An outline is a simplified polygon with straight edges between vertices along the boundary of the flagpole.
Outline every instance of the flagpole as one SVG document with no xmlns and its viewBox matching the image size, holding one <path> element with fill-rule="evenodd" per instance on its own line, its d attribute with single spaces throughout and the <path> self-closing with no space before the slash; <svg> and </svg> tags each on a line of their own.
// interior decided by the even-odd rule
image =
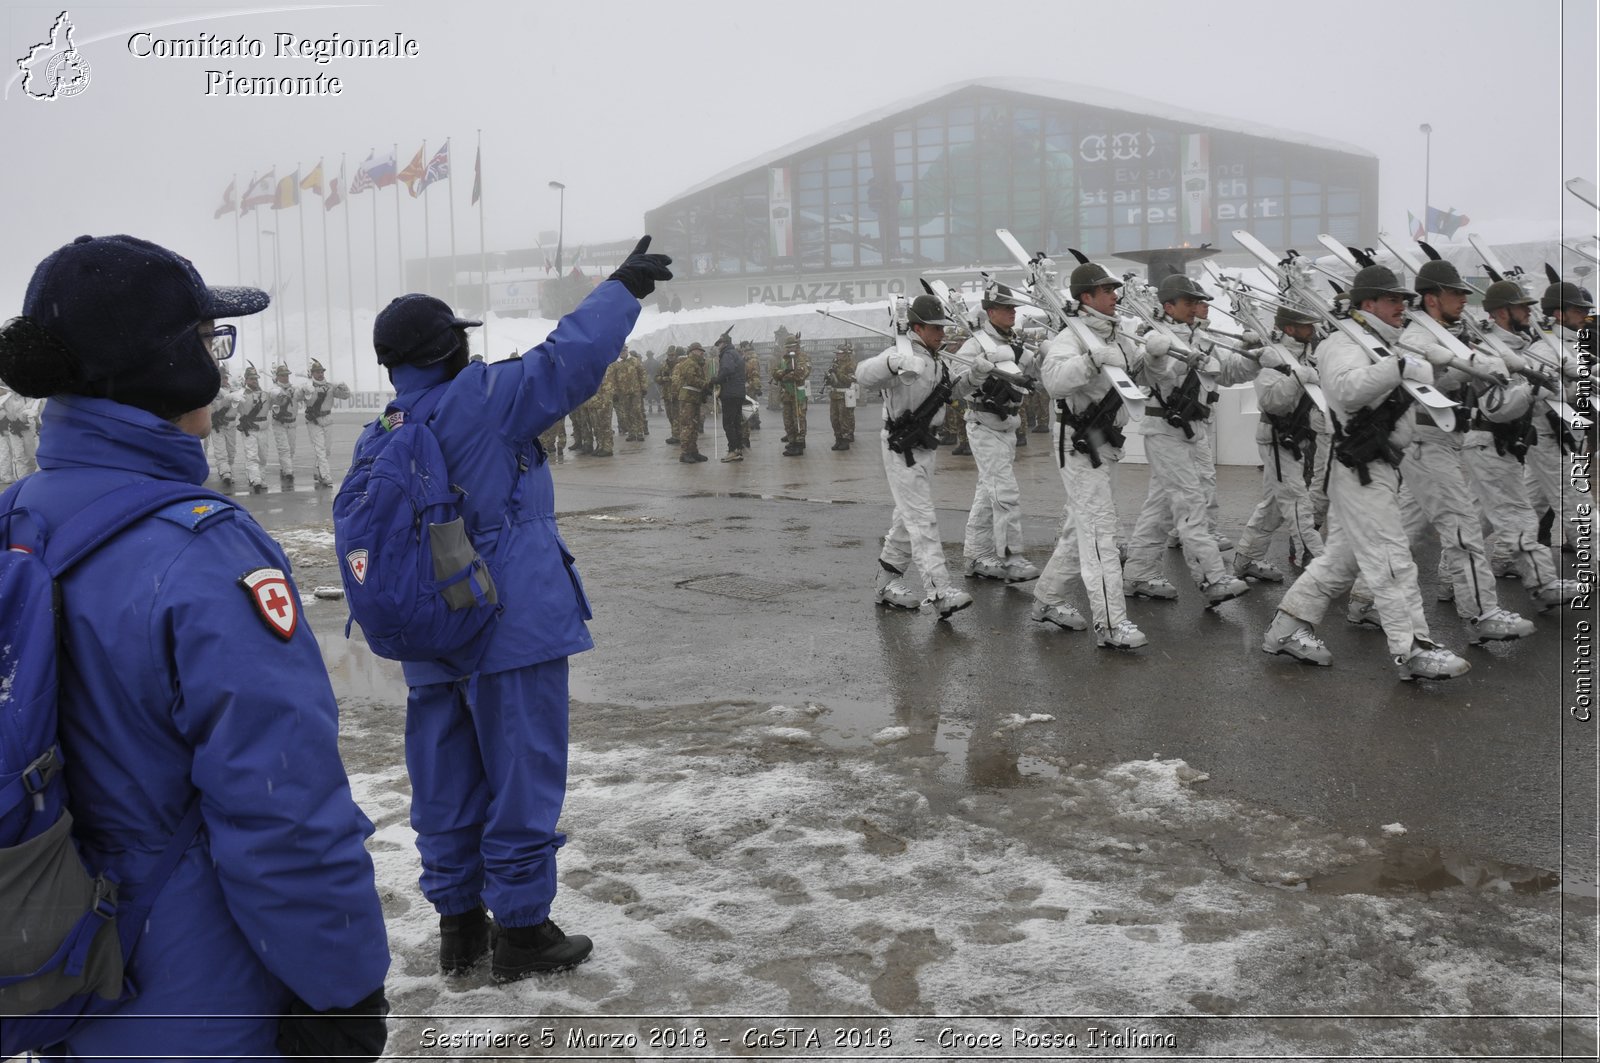
<svg viewBox="0 0 1600 1063">
<path fill-rule="evenodd" d="M 326 218 L 327 210 L 327 193 L 325 187 L 319 197 L 321 208 L 321 225 L 324 277 L 324 311 L 327 340 L 326 352 L 329 356 L 331 366 L 333 359 L 333 346 L 331 316 L 332 312 L 331 301 L 331 292 L 330 261 L 328 249 L 327 226 Z M 318 168 L 319 172 L 319 184 L 322 184 L 320 172 L 323 160 L 319 158 Z"/>
<path fill-rule="evenodd" d="M 340 182 L 345 188 L 343 205 L 345 220 L 347 277 L 347 309 L 352 357 L 352 391 L 358 390 L 358 374 L 359 358 L 354 319 L 353 247 L 351 238 L 350 221 L 351 210 L 348 205 L 348 181 L 346 175 L 346 155 L 341 153 Z"/>
<path fill-rule="evenodd" d="M 258 286 L 264 289 L 270 289 L 271 285 L 265 284 L 263 277 L 263 268 L 260 243 L 262 236 L 257 208 L 252 206 L 252 216 L 255 224 L 257 279 Z M 265 352 L 267 345 L 266 338 L 265 315 L 256 315 L 256 322 L 258 326 L 260 347 Z M 277 297 L 275 291 L 271 297 L 275 301 Z M 252 178 L 251 186 L 252 190 L 254 186 L 254 178 Z"/>
<path fill-rule="evenodd" d="M 309 377 L 310 344 L 309 333 L 309 306 L 308 287 L 306 277 L 307 272 L 304 242 L 303 207 L 300 202 L 300 168 L 297 160 L 294 176 L 297 217 L 298 240 L 301 269 L 303 333 L 307 373 Z"/>
<path fill-rule="evenodd" d="M 382 307 L 379 283 L 379 259 L 376 191 L 380 190 L 372 186 L 372 227 L 374 262 L 374 309 L 375 315 Z M 375 156 L 375 148 L 371 154 Z"/>
<path fill-rule="evenodd" d="M 429 158 L 426 148 L 426 139 L 422 143 L 422 154 L 424 161 L 424 170 L 420 192 L 424 202 L 424 259 L 425 279 L 423 290 L 430 293 L 434 290 L 432 286 L 431 251 L 431 216 L 426 191 L 427 184 L 426 179 Z"/>
<path fill-rule="evenodd" d="M 393 183 L 396 188 L 395 214 L 396 218 L 397 264 L 399 275 L 399 282 L 398 291 L 404 293 L 407 289 L 407 282 L 404 274 L 403 255 L 403 240 L 401 210 L 399 197 L 401 184 L 397 173 Z M 394 144 L 396 166 L 398 166 L 398 143 Z"/>
<path fill-rule="evenodd" d="M 490 320 L 488 295 L 486 245 L 484 231 L 484 196 L 481 184 L 481 128 L 477 130 L 478 142 L 476 161 L 476 178 L 479 184 L 478 204 L 480 225 L 480 298 L 484 323 L 484 346 L 483 350 L 485 361 L 489 361 L 489 340 Z"/>
<path fill-rule="evenodd" d="M 453 190 L 455 186 L 453 180 L 453 160 L 450 164 L 452 168 L 451 181 L 447 195 L 447 203 L 449 207 L 450 239 L 450 300 L 452 307 L 457 307 L 456 260 L 456 246 L 453 201 Z M 451 141 L 447 137 L 446 146 L 447 151 Z"/>
<path fill-rule="evenodd" d="M 235 217 L 235 241 L 236 261 L 235 278 L 238 283 L 243 283 L 242 260 L 242 253 L 240 243 L 239 221 L 240 211 L 238 204 L 242 202 L 242 196 L 236 202 L 234 211 Z M 236 188 L 236 171 L 232 176 L 231 186 Z"/>
</svg>

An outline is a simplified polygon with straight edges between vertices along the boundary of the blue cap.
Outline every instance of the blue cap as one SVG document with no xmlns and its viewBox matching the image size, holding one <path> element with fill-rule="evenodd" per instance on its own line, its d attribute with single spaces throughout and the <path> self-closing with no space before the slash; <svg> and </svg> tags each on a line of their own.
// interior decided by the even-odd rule
<svg viewBox="0 0 1600 1063">
<path fill-rule="evenodd" d="M 373 343 L 380 364 L 387 367 L 401 364 L 430 365 L 448 358 L 457 347 L 454 329 L 480 326 L 482 321 L 459 318 L 446 303 L 435 297 L 414 293 L 396 298 L 378 314 L 374 324 Z"/>
</svg>

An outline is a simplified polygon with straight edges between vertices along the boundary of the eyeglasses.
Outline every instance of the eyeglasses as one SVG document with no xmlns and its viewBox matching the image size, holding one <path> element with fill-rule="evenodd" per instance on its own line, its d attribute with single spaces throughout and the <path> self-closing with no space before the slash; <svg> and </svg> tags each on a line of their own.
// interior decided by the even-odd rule
<svg viewBox="0 0 1600 1063">
<path fill-rule="evenodd" d="M 201 341 L 207 344 L 213 358 L 220 362 L 233 357 L 237 344 L 237 331 L 234 325 L 216 325 L 209 329 L 198 330 Z"/>
</svg>

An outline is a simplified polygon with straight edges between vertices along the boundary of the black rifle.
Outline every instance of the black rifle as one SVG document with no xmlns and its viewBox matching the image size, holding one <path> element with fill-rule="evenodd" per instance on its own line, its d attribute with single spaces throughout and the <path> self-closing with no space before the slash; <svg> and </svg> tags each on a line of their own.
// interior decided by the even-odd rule
<svg viewBox="0 0 1600 1063">
<path fill-rule="evenodd" d="M 1341 425 L 1335 417 L 1333 451 L 1340 463 L 1355 470 L 1362 486 L 1372 483 L 1367 467 L 1373 460 L 1381 460 L 1395 468 L 1399 467 L 1402 457 L 1389 438 L 1401 418 L 1409 407 L 1410 397 L 1404 389 L 1396 388 L 1376 407 L 1363 407 Z"/>
<path fill-rule="evenodd" d="M 1066 450 L 1066 428 L 1071 427 L 1073 431 L 1072 446 L 1075 451 L 1087 454 L 1094 469 L 1103 465 L 1092 432 L 1097 429 L 1106 444 L 1118 448 L 1124 445 L 1125 437 L 1115 423 L 1115 419 L 1123 404 L 1119 394 L 1113 389 L 1085 411 L 1081 416 L 1073 413 L 1064 399 L 1056 401 L 1060 425 L 1058 433 L 1058 465 L 1064 467 Z"/>
<path fill-rule="evenodd" d="M 940 362 L 940 379 L 930 394 L 917 408 L 891 419 L 887 424 L 889 450 L 902 455 L 907 467 L 915 466 L 914 449 L 931 449 L 938 447 L 937 439 L 931 428 L 932 419 L 949 402 L 952 386 L 947 368 Z"/>
</svg>

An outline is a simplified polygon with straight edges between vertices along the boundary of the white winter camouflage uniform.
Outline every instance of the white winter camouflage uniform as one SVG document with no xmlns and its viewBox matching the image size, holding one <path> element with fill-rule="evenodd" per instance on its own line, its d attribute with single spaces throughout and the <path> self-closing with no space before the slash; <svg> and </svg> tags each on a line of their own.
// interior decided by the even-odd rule
<svg viewBox="0 0 1600 1063">
<path fill-rule="evenodd" d="M 953 396 L 966 400 L 967 439 L 977 467 L 977 484 L 965 531 L 964 555 L 971 560 L 995 559 L 1001 562 L 1023 553 L 1020 491 L 1015 474 L 1016 432 L 1021 423 L 1020 404 L 1003 412 L 987 407 L 968 366 L 952 372 Z M 980 326 L 996 348 L 989 358 L 996 363 L 1013 362 L 1026 372 L 1033 366 L 1019 359 L 1020 338 L 1002 335 L 984 315 Z M 962 358 L 975 358 L 985 350 L 977 338 L 969 338 L 957 353 Z"/>
</svg>

